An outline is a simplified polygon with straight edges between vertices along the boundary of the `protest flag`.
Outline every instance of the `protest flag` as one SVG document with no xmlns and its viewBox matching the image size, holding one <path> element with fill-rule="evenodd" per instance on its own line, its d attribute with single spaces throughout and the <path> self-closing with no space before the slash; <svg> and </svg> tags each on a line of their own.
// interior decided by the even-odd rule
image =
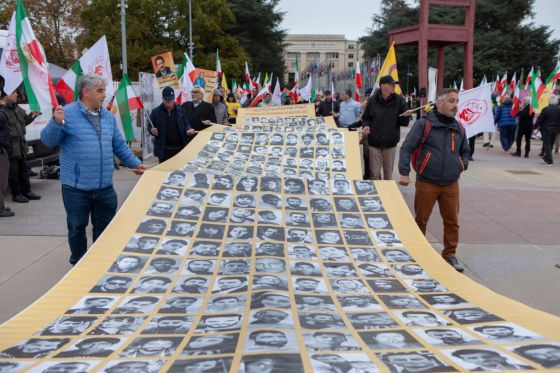
<svg viewBox="0 0 560 373">
<path fill-rule="evenodd" d="M 131 142 L 135 140 L 132 124 L 132 119 L 130 113 L 133 110 L 142 109 L 143 105 L 139 97 L 134 90 L 127 74 L 123 74 L 122 80 L 119 84 L 115 97 L 117 105 L 112 105 L 117 107 L 118 111 L 118 117 L 122 126 L 123 132 L 126 140 Z"/>
<path fill-rule="evenodd" d="M 394 41 L 390 47 L 390 48 L 379 73 L 376 82 L 376 87 L 380 86 L 379 85 L 379 79 L 383 76 L 388 75 L 392 76 L 395 81 L 399 81 L 397 65 L 396 54 L 394 45 Z M 395 93 L 401 95 L 402 91 L 399 85 L 395 85 Z"/>
<path fill-rule="evenodd" d="M 182 102 L 191 101 L 192 97 L 193 82 L 195 73 L 195 68 L 187 53 L 184 53 L 182 65 L 180 65 L 177 74 L 179 82 L 179 93 L 176 100 L 177 104 L 181 104 Z"/>
<path fill-rule="evenodd" d="M 62 97 L 66 102 L 66 103 L 70 103 L 78 100 L 78 86 L 79 80 L 83 73 L 79 59 L 72 66 L 63 76 L 60 81 L 56 84 L 55 89 Z"/>
<path fill-rule="evenodd" d="M 13 11 L 4 48 L 0 60 L 0 74 L 4 79 L 4 90 L 8 95 L 14 92 L 23 81 L 23 76 L 21 72 L 21 68 L 16 37 L 16 12 Z"/>
<path fill-rule="evenodd" d="M 491 97 L 492 89 L 490 84 L 463 91 L 459 93 L 459 106 L 457 112 L 456 118 L 462 125 L 465 129 L 466 137 L 469 138 L 481 132 L 493 132 L 495 131 Z"/>
<path fill-rule="evenodd" d="M 274 90 L 272 94 L 272 100 L 271 100 L 274 105 L 281 105 L 281 93 L 282 95 L 279 79 L 277 76 L 275 87 Z"/>
</svg>

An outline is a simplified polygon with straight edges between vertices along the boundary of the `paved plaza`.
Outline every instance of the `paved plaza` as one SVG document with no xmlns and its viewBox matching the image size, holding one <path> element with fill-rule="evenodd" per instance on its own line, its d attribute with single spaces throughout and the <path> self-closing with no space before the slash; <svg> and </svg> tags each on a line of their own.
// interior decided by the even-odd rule
<svg viewBox="0 0 560 373">
<path fill-rule="evenodd" d="M 553 265 L 560 260 L 560 231 L 558 227 L 560 206 L 560 157 L 555 155 L 556 167 L 546 167 L 539 164 L 537 156 L 541 144 L 535 141 L 530 159 L 513 157 L 502 151 L 497 140 L 491 150 L 483 149 L 481 139 L 477 144 L 475 159 L 461 179 L 461 233 L 458 256 L 466 266 L 465 275 L 499 293 L 541 310 L 560 315 L 560 270 Z M 4 322 L 25 308 L 56 284 L 71 268 L 68 262 L 69 249 L 66 240 L 65 212 L 62 205 L 59 181 L 32 178 L 33 191 L 43 196 L 41 200 L 23 204 L 7 203 L 16 213 L 15 217 L 1 219 L 0 227 L 0 299 L 10 299 L 0 305 L 0 322 Z M 115 187 L 121 205 L 137 183 L 138 177 L 122 167 L 115 175 Z M 442 225 L 439 215 L 435 210 L 428 227 L 428 239 L 436 249 L 441 249 Z M 414 186 L 400 187 L 407 202 L 411 208 L 414 195 Z"/>
</svg>

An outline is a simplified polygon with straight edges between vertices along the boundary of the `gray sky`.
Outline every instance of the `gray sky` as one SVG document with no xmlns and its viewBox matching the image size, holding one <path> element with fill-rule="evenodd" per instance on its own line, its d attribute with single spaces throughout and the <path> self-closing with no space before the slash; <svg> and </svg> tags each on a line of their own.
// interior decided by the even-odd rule
<svg viewBox="0 0 560 373">
<path fill-rule="evenodd" d="M 345 34 L 348 39 L 355 40 L 359 37 L 366 34 L 368 28 L 372 26 L 371 18 L 374 13 L 379 11 L 381 0 L 280 0 L 279 9 L 287 12 L 282 26 L 290 33 L 309 34 L 313 33 L 324 34 Z M 533 22 L 538 25 L 550 25 L 554 31 L 553 36 L 560 40 L 560 18 L 557 11 L 560 4 L 560 0 L 536 0 L 534 11 L 535 15 Z"/>
</svg>

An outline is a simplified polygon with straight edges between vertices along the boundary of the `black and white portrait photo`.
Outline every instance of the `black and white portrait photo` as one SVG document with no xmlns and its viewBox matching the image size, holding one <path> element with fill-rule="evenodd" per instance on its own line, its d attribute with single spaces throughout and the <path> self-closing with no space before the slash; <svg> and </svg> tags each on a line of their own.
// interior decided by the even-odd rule
<svg viewBox="0 0 560 373">
<path fill-rule="evenodd" d="M 364 216 L 366 220 L 367 226 L 370 228 L 379 230 L 380 229 L 391 229 L 393 228 L 386 214 L 365 214 Z"/>
<path fill-rule="evenodd" d="M 45 357 L 69 343 L 70 339 L 68 338 L 50 338 L 46 339 L 32 338 L 23 341 L 12 347 L 10 347 L 0 352 L 0 358 L 24 358 L 33 359 Z"/>
<path fill-rule="evenodd" d="M 387 262 L 416 262 L 406 250 L 401 248 L 397 249 L 388 248 L 386 249 L 382 249 L 381 251 Z"/>
<path fill-rule="evenodd" d="M 294 325 L 291 312 L 286 310 L 262 309 L 251 311 L 248 324 L 249 328 L 269 328 L 292 329 Z"/>
<path fill-rule="evenodd" d="M 208 333 L 225 331 L 236 330 L 240 330 L 242 323 L 242 314 L 221 314 L 219 315 L 203 315 L 197 327 L 196 332 L 199 333 Z"/>
<path fill-rule="evenodd" d="M 292 212 L 287 212 L 286 219 L 286 224 L 289 226 L 304 227 L 308 227 L 310 226 L 310 222 L 308 214 L 303 212 L 297 211 L 290 211 Z"/>
<path fill-rule="evenodd" d="M 506 371 L 531 370 L 535 368 L 533 368 L 521 362 L 521 361 L 493 348 L 479 347 L 475 348 L 471 348 L 457 349 L 456 350 L 450 349 L 442 350 L 442 353 L 462 368 L 469 371 Z"/>
<path fill-rule="evenodd" d="M 172 281 L 172 277 L 164 276 L 145 276 L 140 278 L 131 292 L 131 293 L 136 294 L 144 294 L 165 293 L 169 287 Z"/>
<path fill-rule="evenodd" d="M 45 362 L 34 367 L 30 372 L 53 373 L 64 373 L 68 372 L 75 373 L 87 373 L 94 369 L 101 362 L 98 360 L 63 361 L 57 361 Z M 14 366 L 11 367 L 2 365 L 5 363 L 0 362 L 0 372 L 7 373 L 18 371 L 14 368 L 22 368 L 32 363 L 20 363 L 21 365 L 14 362 Z"/>
<path fill-rule="evenodd" d="M 444 315 L 452 319 L 460 324 L 470 324 L 487 322 L 498 321 L 503 321 L 503 319 L 484 310 L 479 308 L 462 308 L 464 309 L 459 309 L 444 311 Z"/>
<path fill-rule="evenodd" d="M 451 308 L 463 308 L 473 306 L 469 302 L 455 294 L 445 293 L 447 294 L 429 294 L 421 295 L 421 297 L 427 301 L 432 307 L 440 309 Z"/>
<path fill-rule="evenodd" d="M 393 309 L 423 309 L 428 308 L 422 302 L 412 295 L 408 295 L 402 294 L 404 295 L 380 295 L 381 300 L 385 303 L 388 308 Z"/>
<path fill-rule="evenodd" d="M 332 353 L 328 354 L 311 354 L 311 360 L 314 371 L 319 372 L 359 372 L 376 373 L 380 371 L 378 367 L 370 360 L 368 356 L 362 353 Z"/>
<path fill-rule="evenodd" d="M 427 372 L 456 372 L 456 369 L 448 365 L 429 351 L 412 351 L 408 352 L 393 352 L 377 353 L 377 355 L 382 362 L 389 368 L 391 372 L 416 372 L 420 373 Z"/>
<path fill-rule="evenodd" d="M 232 176 L 228 175 L 215 175 L 211 189 L 216 190 L 232 190 L 234 185 L 234 181 Z"/>
<path fill-rule="evenodd" d="M 123 251 L 125 252 L 129 252 L 143 254 L 151 254 L 154 250 L 160 238 L 157 237 L 133 235 L 125 247 Z"/>
<path fill-rule="evenodd" d="M 297 309 L 300 311 L 334 311 L 337 310 L 331 297 L 329 296 L 306 294 L 296 294 L 295 298 Z"/>
<path fill-rule="evenodd" d="M 367 330 L 374 329 L 381 329 L 394 328 L 399 327 L 397 323 L 388 313 L 384 312 L 369 312 L 365 313 L 352 313 L 347 315 L 351 323 L 354 328 L 359 330 L 363 329 Z"/>
<path fill-rule="evenodd" d="M 159 256 L 153 258 L 150 262 L 147 268 L 144 273 L 149 274 L 173 274 L 177 272 L 179 267 L 180 261 L 178 258 L 163 256 Z"/>
<path fill-rule="evenodd" d="M 172 355 L 184 337 L 165 337 L 139 337 L 133 340 L 119 355 L 121 357 L 163 357 Z"/>
<path fill-rule="evenodd" d="M 149 209 L 146 214 L 151 216 L 164 217 L 171 217 L 172 214 L 175 207 L 175 203 L 165 202 L 154 202 Z"/>
<path fill-rule="evenodd" d="M 246 332 L 247 334 L 244 346 L 244 352 L 271 351 L 269 352 L 278 351 L 296 351 L 298 348 L 295 333 L 289 330 L 267 329 L 257 329 Z"/>
<path fill-rule="evenodd" d="M 77 358 L 75 357 L 84 358 L 107 357 L 110 355 L 125 342 L 125 339 L 117 337 L 92 337 L 79 339 L 78 338 L 77 342 L 55 356 L 58 358 Z"/>
<path fill-rule="evenodd" d="M 348 255 L 344 247 L 329 246 L 319 247 L 319 251 L 321 259 L 325 261 L 348 261 L 349 259 Z"/>
<path fill-rule="evenodd" d="M 201 358 L 185 360 L 175 360 L 173 364 L 169 369 L 168 372 L 172 373 L 187 372 L 204 372 L 221 373 L 225 373 L 229 372 L 232 362 L 232 357 L 212 358 L 208 357 L 206 358 Z"/>
<path fill-rule="evenodd" d="M 340 316 L 336 314 L 332 313 L 321 313 L 303 312 L 299 312 L 298 315 L 301 327 L 305 329 L 318 330 L 342 330 L 346 329 L 346 327 Z"/>
<path fill-rule="evenodd" d="M 379 197 L 359 197 L 359 203 L 361 208 L 363 212 L 384 212 L 385 210 L 383 206 Z"/>
<path fill-rule="evenodd" d="M 174 315 L 168 315 L 164 316 L 157 316 L 151 319 L 147 325 L 142 332 L 142 334 L 184 334 L 188 332 L 190 328 L 193 324 L 194 316 Z"/>
<path fill-rule="evenodd" d="M 140 233 L 156 235 L 161 235 L 164 231 L 167 225 L 167 221 L 162 219 L 148 218 L 150 219 L 143 219 L 137 229 L 136 232 Z"/>
<path fill-rule="evenodd" d="M 242 207 L 235 207 L 230 211 L 229 221 L 230 223 L 241 224 L 253 224 L 255 221 L 255 210 Z"/>
<path fill-rule="evenodd" d="M 207 203 L 209 206 L 214 206 L 227 207 L 230 205 L 230 201 L 231 195 L 229 192 L 213 192 L 209 194 L 209 195 Z"/>
<path fill-rule="evenodd" d="M 65 314 L 102 314 L 106 313 L 119 298 L 118 296 L 86 296 L 81 299 L 70 309 Z"/>
<path fill-rule="evenodd" d="M 180 171 L 173 171 L 169 173 L 168 173 L 163 183 L 167 185 L 178 187 L 183 187 L 185 184 L 186 179 L 186 175 L 184 172 Z"/>
<path fill-rule="evenodd" d="M 125 298 L 117 308 L 113 310 L 112 314 L 148 314 L 152 312 L 155 308 L 160 300 L 160 297 L 156 296 L 130 296 Z"/>
<path fill-rule="evenodd" d="M 200 224 L 198 232 L 196 236 L 198 238 L 203 238 L 220 240 L 223 238 L 225 231 L 225 225 L 205 223 Z M 193 230 L 194 232 L 194 225 Z"/>
<path fill-rule="evenodd" d="M 350 251 L 354 260 L 360 262 L 381 262 L 381 257 L 375 249 L 371 248 L 351 247 Z"/>
<path fill-rule="evenodd" d="M 358 265 L 358 268 L 361 274 L 367 277 L 378 278 L 393 278 L 394 276 L 391 271 L 387 267 L 387 266 L 383 264 L 363 263 Z"/>
<path fill-rule="evenodd" d="M 313 247 L 309 245 L 289 245 L 288 248 L 288 254 L 291 259 L 316 259 L 317 255 L 316 248 Z"/>
<path fill-rule="evenodd" d="M 208 259 L 191 259 L 186 261 L 186 263 L 182 271 L 183 274 L 204 275 L 211 275 L 213 272 L 216 265 L 216 260 Z"/>
<path fill-rule="evenodd" d="M 307 211 L 307 199 L 303 197 L 295 196 L 286 196 L 284 206 L 286 210 L 305 211 Z"/>
<path fill-rule="evenodd" d="M 220 246 L 219 242 L 198 240 L 193 243 L 190 253 L 189 251 L 189 256 L 202 257 L 214 257 L 218 256 L 220 250 Z"/>
<path fill-rule="evenodd" d="M 122 273 L 139 273 L 144 266 L 146 262 L 146 257 L 142 256 L 130 255 L 119 255 L 119 256 L 109 269 L 109 272 Z"/>
<path fill-rule="evenodd" d="M 343 294 L 348 293 L 367 293 L 368 290 L 361 280 L 357 279 L 330 279 L 329 281 L 334 292 Z"/>
<path fill-rule="evenodd" d="M 304 332 L 304 339 L 306 346 L 309 351 L 350 351 L 361 350 L 360 345 L 358 344 L 350 333 L 343 332 L 321 331 L 314 332 Z"/>
<path fill-rule="evenodd" d="M 338 295 L 337 298 L 341 306 L 345 312 L 370 311 L 379 310 L 384 309 L 373 296 L 369 295 Z"/>
<path fill-rule="evenodd" d="M 349 245 L 353 245 L 372 246 L 372 242 L 366 231 L 350 230 L 344 230 L 343 232 L 344 238 L 347 244 Z"/>
<path fill-rule="evenodd" d="M 90 327 L 98 318 L 93 316 L 65 316 L 58 318 L 51 323 L 45 328 L 36 334 L 42 336 L 72 335 L 78 335 L 82 333 Z"/>
<path fill-rule="evenodd" d="M 522 342 L 539 340 L 544 339 L 544 337 L 529 330 L 512 323 L 501 323 L 477 326 L 469 326 L 468 329 L 482 337 L 490 340 L 494 343 L 500 344 Z"/>
<path fill-rule="evenodd" d="M 354 198 L 348 197 L 334 197 L 334 200 L 336 208 L 339 213 L 346 212 L 358 212 L 358 206 Z"/>
<path fill-rule="evenodd" d="M 376 246 L 402 247 L 402 243 L 398 237 L 395 231 L 389 230 L 382 230 L 373 232 L 373 236 Z"/>
<path fill-rule="evenodd" d="M 309 229 L 301 228 L 288 228 L 286 234 L 286 239 L 288 242 L 299 243 L 311 243 L 312 241 L 311 232 Z"/>
<path fill-rule="evenodd" d="M 156 199 L 160 200 L 161 201 L 178 201 L 182 191 L 182 190 L 183 189 L 164 186 L 162 187 L 161 187 L 156 197 Z"/>
<path fill-rule="evenodd" d="M 256 238 L 263 241 L 285 241 L 285 232 L 283 227 L 257 226 L 257 233 Z M 277 217 L 280 218 L 280 216 Z"/>
<path fill-rule="evenodd" d="M 256 256 L 269 256 L 284 257 L 284 243 L 263 242 L 259 242 L 256 246 Z"/>
<path fill-rule="evenodd" d="M 246 292 L 248 289 L 247 285 L 248 281 L 247 276 L 230 276 L 226 277 L 218 277 L 215 282 L 212 291 L 213 294 L 226 294 L 233 293 Z"/>
<path fill-rule="evenodd" d="M 104 368 L 101 372 L 106 373 L 138 372 L 147 373 L 156 373 L 160 371 L 164 363 L 164 360 L 143 360 L 136 359 L 132 360 L 111 360 Z"/>
<path fill-rule="evenodd" d="M 182 206 L 191 206 L 189 205 L 199 206 L 203 204 L 207 193 L 206 191 L 193 189 L 194 190 L 186 190 L 183 197 L 181 201 Z M 179 210 L 181 209 L 180 207 Z"/>
<path fill-rule="evenodd" d="M 223 275 L 235 275 L 248 274 L 250 270 L 249 260 L 241 259 L 223 259 L 219 268 L 218 274 Z"/>
<path fill-rule="evenodd" d="M 551 369 L 556 368 L 560 368 L 560 343 L 555 342 L 553 343 L 548 343 L 530 344 L 517 347 L 508 347 L 509 350 L 524 358 L 536 363 L 545 368 Z"/>
<path fill-rule="evenodd" d="M 478 345 L 485 344 L 482 341 L 475 338 L 471 335 L 458 328 L 416 328 L 412 331 L 417 334 L 420 338 L 429 344 L 436 347 L 444 347 L 461 346 Z"/>
<path fill-rule="evenodd" d="M 407 292 L 407 290 L 398 280 L 390 279 L 373 279 L 367 281 L 372 290 L 377 293 L 400 293 Z"/>
<path fill-rule="evenodd" d="M 422 278 L 429 277 L 428 273 L 418 264 L 395 264 L 391 266 L 395 271 L 398 277 L 403 278 Z"/>
<path fill-rule="evenodd" d="M 300 354 L 272 354 L 268 355 L 264 354 L 259 354 L 257 355 L 247 355 L 242 358 L 240 369 L 239 368 L 239 373 L 259 373 L 268 372 L 273 373 L 280 372 L 303 373 L 304 369 L 302 363 Z"/>
<path fill-rule="evenodd" d="M 190 276 L 186 277 L 179 277 L 173 289 L 173 293 L 194 294 L 204 294 L 208 292 L 209 278 L 201 276 Z"/>
<path fill-rule="evenodd" d="M 324 263 L 324 268 L 326 273 L 329 278 L 334 277 L 357 277 L 357 273 L 352 263 L 348 262 L 338 262 L 334 263 Z"/>
<path fill-rule="evenodd" d="M 322 274 L 321 270 L 317 262 L 305 261 L 291 261 L 290 264 L 290 271 L 292 275 L 307 276 L 321 276 Z"/>
<path fill-rule="evenodd" d="M 313 224 L 315 228 L 337 228 L 338 226 L 338 222 L 334 213 L 329 213 L 323 212 L 325 213 L 313 213 L 312 216 Z"/>
<path fill-rule="evenodd" d="M 206 208 L 205 208 L 202 220 L 209 223 L 226 223 L 229 211 L 229 209 L 228 208 L 216 207 L 208 207 Z"/>
<path fill-rule="evenodd" d="M 407 326 L 420 327 L 427 327 L 446 326 L 451 324 L 449 322 L 433 312 L 424 310 L 409 310 L 407 311 L 397 311 L 395 312 L 401 321 L 402 320 Z"/>
<path fill-rule="evenodd" d="M 129 276 L 107 275 L 102 277 L 102 279 L 89 291 L 92 293 L 122 294 L 128 289 L 134 278 L 135 277 Z"/>
<path fill-rule="evenodd" d="M 163 314 L 192 314 L 197 312 L 200 308 L 202 302 L 202 298 L 197 297 L 193 296 L 170 296 L 165 299 L 164 303 L 159 310 L 158 313 Z"/>
<path fill-rule="evenodd" d="M 354 183 L 356 194 L 361 195 L 366 195 L 377 194 L 377 191 L 374 184 L 373 180 L 354 180 Z"/>
<path fill-rule="evenodd" d="M 251 309 L 270 308 L 278 308 L 287 309 L 291 308 L 291 303 L 289 295 L 287 294 L 270 291 L 261 292 L 253 293 L 251 303 Z"/>
<path fill-rule="evenodd" d="M 210 297 L 205 310 L 205 314 L 210 313 L 242 312 L 245 306 L 246 299 L 244 294 L 240 295 L 226 294 L 224 295 L 219 295 Z"/>
<path fill-rule="evenodd" d="M 250 226 L 230 225 L 227 232 L 226 239 L 229 240 L 249 240 L 253 238 L 254 231 L 254 227 Z M 202 224 L 201 227 L 202 230 Z"/>
<path fill-rule="evenodd" d="M 252 254 L 252 246 L 250 243 L 240 242 L 227 242 L 224 246 L 222 253 L 223 257 L 250 257 Z"/>
<path fill-rule="evenodd" d="M 411 334 L 403 330 L 384 330 L 382 331 L 370 331 L 360 332 L 359 334 L 363 341 L 367 344 L 369 349 L 373 350 L 402 349 L 414 349 L 423 347 Z"/>
<path fill-rule="evenodd" d="M 436 280 L 427 278 L 428 279 L 405 279 L 404 281 L 413 291 L 421 293 L 446 292 L 448 290 Z"/>
<path fill-rule="evenodd" d="M 227 333 L 223 334 L 193 336 L 183 350 L 181 355 L 194 356 L 210 355 L 230 353 L 234 353 L 238 343 L 239 333 Z"/>
<path fill-rule="evenodd" d="M 316 293 L 328 293 L 325 282 L 322 278 L 304 277 L 292 277 L 293 289 L 295 292 Z"/>
<path fill-rule="evenodd" d="M 99 322 L 87 335 L 129 335 L 135 333 L 140 326 L 146 318 L 146 316 L 111 316 L 104 319 Z"/>
</svg>

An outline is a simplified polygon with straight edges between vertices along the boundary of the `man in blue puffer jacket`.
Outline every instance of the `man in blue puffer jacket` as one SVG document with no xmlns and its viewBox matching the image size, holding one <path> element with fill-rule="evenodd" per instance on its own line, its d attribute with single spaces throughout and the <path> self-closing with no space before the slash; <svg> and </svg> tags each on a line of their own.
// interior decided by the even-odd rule
<svg viewBox="0 0 560 373">
<path fill-rule="evenodd" d="M 515 117 L 511 117 L 511 112 L 513 104 L 511 99 L 508 95 L 502 104 L 497 108 L 495 116 L 495 122 L 496 122 L 500 132 L 500 140 L 502 147 L 504 151 L 508 151 L 510 149 L 514 142 L 516 130 L 516 122 Z"/>
<path fill-rule="evenodd" d="M 79 100 L 65 107 L 59 106 L 55 108 L 53 118 L 41 132 L 41 141 L 48 147 L 61 146 L 60 163 L 63 202 L 67 215 L 68 238 L 71 254 L 69 261 L 74 266 L 87 251 L 86 229 L 90 215 L 93 227 L 93 242 L 97 239 L 110 222 L 116 213 L 117 205 L 117 197 L 113 187 L 112 177 L 114 169 L 113 156 L 115 155 L 128 167 L 135 170 L 136 174 L 142 174 L 146 168 L 134 155 L 121 134 L 113 115 L 102 106 L 106 96 L 106 84 L 103 78 L 95 75 L 84 75 L 79 82 Z"/>
</svg>

